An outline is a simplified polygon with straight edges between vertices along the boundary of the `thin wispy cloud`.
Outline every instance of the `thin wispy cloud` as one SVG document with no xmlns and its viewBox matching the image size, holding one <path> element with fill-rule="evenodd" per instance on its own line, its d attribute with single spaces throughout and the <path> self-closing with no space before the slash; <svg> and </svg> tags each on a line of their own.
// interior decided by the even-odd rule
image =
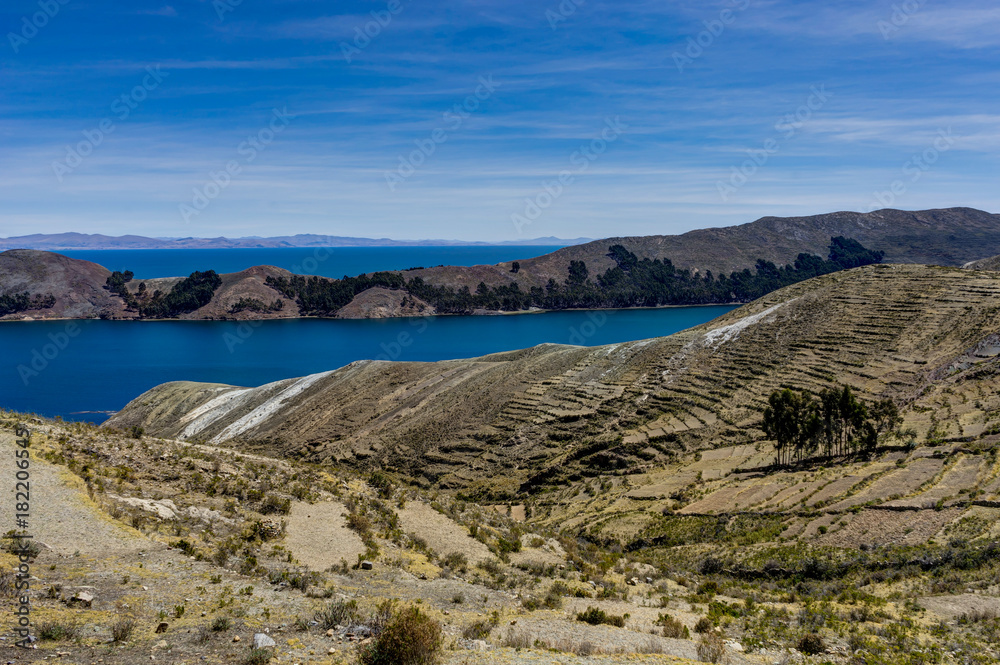
<svg viewBox="0 0 1000 665">
<path fill-rule="evenodd" d="M 840 209 L 866 209 L 875 188 L 899 178 L 903 165 L 950 127 L 956 140 L 898 203 L 906 208 L 970 205 L 1000 211 L 996 180 L 1000 127 L 995 61 L 1000 49 L 1000 11 L 986 3 L 919 3 L 918 10 L 894 18 L 893 2 L 810 5 L 783 0 L 586 2 L 553 26 L 546 14 L 560 3 L 443 0 L 433 4 L 408 3 L 387 22 L 383 2 L 328 3 L 263 0 L 240 3 L 221 16 L 210 3 L 148 3 L 104 13 L 74 2 L 17 53 L 7 52 L 0 75 L 6 94 L 0 104 L 0 236 L 40 231 L 141 232 L 148 235 L 218 235 L 239 228 L 351 235 L 360 223 L 377 236 L 506 239 L 518 237 L 509 219 L 547 180 L 574 166 L 574 155 L 592 145 L 601 152 L 532 232 L 569 237 L 672 232 L 748 221 L 767 214 L 808 214 Z M 285 109 L 295 117 L 242 171 L 206 211 L 186 225 L 177 206 L 231 159 L 242 159 L 240 145 L 264 132 L 273 109 Z M 722 201 L 717 186 L 771 140 L 779 144 L 738 193 Z M 386 175 L 423 148 L 418 169 L 394 190 L 387 187 Z M 629 126 L 618 142 L 597 144 L 605 122 L 616 117 Z M 89 152 L 61 181 L 52 166 L 75 152 Z M 138 91 L 149 67 L 169 73 L 154 90 Z M 16 27 L 24 12 L 5 6 L 0 23 Z M 499 84 L 489 95 L 474 96 L 483 76 Z M 830 93 L 815 109 L 809 98 L 817 87 Z M 108 118 L 114 130 L 98 138 L 94 132 Z"/>
<path fill-rule="evenodd" d="M 138 15 L 160 16 L 167 17 L 175 17 L 179 15 L 173 6 L 166 5 L 157 9 L 141 9 L 134 12 Z"/>
</svg>

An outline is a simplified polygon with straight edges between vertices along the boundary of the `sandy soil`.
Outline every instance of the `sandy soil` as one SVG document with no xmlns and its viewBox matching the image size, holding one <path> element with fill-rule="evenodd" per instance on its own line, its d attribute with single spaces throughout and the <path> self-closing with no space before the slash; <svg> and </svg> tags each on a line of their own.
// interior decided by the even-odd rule
<svg viewBox="0 0 1000 665">
<path fill-rule="evenodd" d="M 111 520 L 100 508 L 87 497 L 83 482 L 62 468 L 50 464 L 32 454 L 30 458 L 30 512 L 28 531 L 36 540 L 57 554 L 72 555 L 77 552 L 83 555 L 102 555 L 159 547 L 134 530 Z M 14 494 L 16 469 L 13 463 L 17 439 L 9 432 L 0 432 L 0 481 L 4 498 L 0 505 L 0 523 L 3 533 L 14 526 Z"/>
<path fill-rule="evenodd" d="M 313 570 L 321 571 L 338 564 L 343 560 L 353 566 L 366 549 L 359 536 L 347 527 L 344 515 L 348 512 L 343 504 L 333 501 L 326 501 L 313 504 L 294 502 L 287 520 L 286 537 L 286 545 L 296 559 Z"/>
<path fill-rule="evenodd" d="M 471 537 L 465 529 L 436 511 L 428 505 L 420 502 L 410 502 L 398 513 L 404 532 L 414 534 L 424 539 L 433 550 L 440 555 L 444 555 L 456 552 L 464 554 L 470 563 L 494 559 L 493 555 L 485 545 Z"/>
<path fill-rule="evenodd" d="M 927 596 L 919 599 L 919 604 L 938 617 L 945 619 L 953 619 L 962 614 L 974 610 L 991 610 L 1000 616 L 1000 598 L 992 596 L 973 594 L 962 594 L 953 596 Z"/>
</svg>

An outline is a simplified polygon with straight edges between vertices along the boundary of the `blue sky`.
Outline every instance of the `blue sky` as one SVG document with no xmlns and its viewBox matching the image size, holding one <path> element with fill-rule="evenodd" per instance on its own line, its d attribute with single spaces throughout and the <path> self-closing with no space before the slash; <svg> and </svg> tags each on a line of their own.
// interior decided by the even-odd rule
<svg viewBox="0 0 1000 665">
<path fill-rule="evenodd" d="M 172 1 L 6 0 L 0 13 L 0 236 L 65 231 L 181 237 L 311 233 L 375 237 L 489 240 L 669 233 L 746 222 L 765 215 L 799 215 L 883 207 L 910 209 L 964 205 L 1000 213 L 1000 10 L 994 3 L 925 1 L 811 3 L 743 0 L 720 2 L 435 1 L 201 0 Z"/>
</svg>

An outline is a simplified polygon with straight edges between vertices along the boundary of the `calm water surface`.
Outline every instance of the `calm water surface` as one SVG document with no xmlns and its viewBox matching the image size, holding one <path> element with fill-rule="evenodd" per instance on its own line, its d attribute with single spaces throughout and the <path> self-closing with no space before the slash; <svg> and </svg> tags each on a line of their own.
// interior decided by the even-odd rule
<svg viewBox="0 0 1000 665">
<path fill-rule="evenodd" d="M 68 256 L 97 263 L 111 270 L 132 270 L 139 279 L 190 275 L 191 272 L 212 269 L 219 273 L 237 272 L 256 265 L 274 265 L 298 274 L 313 274 L 336 278 L 384 270 L 403 270 L 414 267 L 428 267 L 440 265 L 487 265 L 539 256 L 556 250 L 562 246 L 497 246 L 441 247 L 422 247 L 283 248 L 275 249 L 131 250 L 70 250 L 58 252 Z"/>
<path fill-rule="evenodd" d="M 466 317 L 455 316 L 381 320 L 339 320 L 309 319 L 257 322 L 252 327 L 234 322 L 180 321 L 155 322 L 98 320 L 0 323 L 0 407 L 69 419 L 99 422 L 146 390 L 166 381 L 187 380 L 254 386 L 277 380 L 338 368 L 359 359 L 422 361 L 463 358 L 529 347 L 545 342 L 596 345 L 662 336 L 706 322 L 732 309 L 729 305 L 646 310 L 582 311 L 500 316 Z"/>
</svg>

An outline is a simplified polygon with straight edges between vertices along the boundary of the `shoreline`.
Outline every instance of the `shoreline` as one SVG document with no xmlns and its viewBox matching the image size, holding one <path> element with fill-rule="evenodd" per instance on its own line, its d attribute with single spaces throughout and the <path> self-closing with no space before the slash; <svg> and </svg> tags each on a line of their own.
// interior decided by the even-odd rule
<svg viewBox="0 0 1000 665">
<path fill-rule="evenodd" d="M 299 316 L 239 319 L 231 318 L 165 318 L 161 319 L 143 318 L 102 319 L 98 317 L 64 317 L 24 318 L 20 319 L 6 318 L 0 319 L 0 324 L 11 323 L 26 323 L 68 321 L 149 322 L 221 322 L 238 323 L 276 321 L 309 320 L 372 321 L 380 320 L 417 319 L 436 317 L 481 317 L 534 315 L 564 312 L 595 312 L 644 311 L 701 307 L 739 307 L 748 303 L 700 303 L 685 305 L 665 305 L 649 307 L 605 308 L 572 308 L 549 310 L 541 309 L 510 311 L 490 311 L 478 314 L 437 313 L 433 314 L 384 317 Z"/>
</svg>

